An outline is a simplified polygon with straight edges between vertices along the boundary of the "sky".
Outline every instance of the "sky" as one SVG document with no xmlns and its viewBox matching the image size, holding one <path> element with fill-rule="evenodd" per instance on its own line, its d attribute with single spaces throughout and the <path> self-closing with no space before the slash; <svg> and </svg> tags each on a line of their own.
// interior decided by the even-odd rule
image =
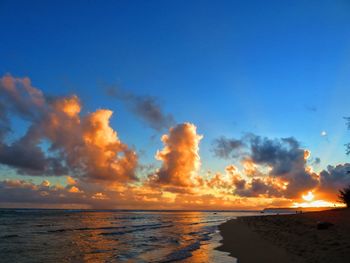
<svg viewBox="0 0 350 263">
<path fill-rule="evenodd" d="M 346 1 L 103 1 L 4 1 L 0 2 L 0 127 L 0 206 L 50 207 L 184 209 L 213 209 L 260 208 L 268 206 L 312 205 L 301 198 L 311 192 L 317 202 L 336 202 L 338 190 L 350 183 L 348 156 L 345 144 L 350 141 L 346 117 L 350 116 L 348 101 L 350 93 L 350 3 Z"/>
</svg>

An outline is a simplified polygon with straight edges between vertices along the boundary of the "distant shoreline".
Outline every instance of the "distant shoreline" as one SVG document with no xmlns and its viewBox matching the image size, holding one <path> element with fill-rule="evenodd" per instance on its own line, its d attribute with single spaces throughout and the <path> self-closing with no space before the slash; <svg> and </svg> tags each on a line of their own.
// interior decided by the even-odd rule
<svg viewBox="0 0 350 263">
<path fill-rule="evenodd" d="M 114 211 L 121 212 L 125 211 L 126 212 L 133 212 L 131 211 L 138 212 L 206 212 L 210 213 L 210 212 L 214 213 L 237 212 L 245 212 L 249 213 L 254 212 L 258 213 L 262 211 L 263 210 L 240 210 L 242 209 L 236 210 L 195 210 L 167 209 L 135 209 L 105 209 L 81 208 L 83 209 L 75 208 L 23 208 L 17 207 L 19 208 L 5 207 L 0 207 L 0 210 L 35 210 L 46 211 L 44 210 L 52 211 L 56 211 L 54 210 L 61 211 L 93 211 L 100 212 L 109 211 L 113 212 Z"/>
<path fill-rule="evenodd" d="M 232 256 L 238 258 L 239 263 L 270 262 L 288 263 L 291 262 L 328 262 L 337 263 L 348 262 L 350 258 L 350 209 L 343 208 L 325 211 L 313 212 L 299 214 L 247 217 L 241 217 L 237 219 L 230 220 L 220 225 L 219 229 L 223 238 L 221 246 L 216 249 L 227 252 Z M 317 230 L 317 222 L 329 222 L 333 224 L 329 229 Z"/>
<path fill-rule="evenodd" d="M 292 208 L 275 208 L 253 209 L 241 209 L 219 210 L 208 210 L 204 209 L 200 210 L 190 209 L 121 209 L 115 208 L 117 209 L 101 208 L 58 208 L 36 207 L 1 207 L 0 205 L 0 210 L 56 210 L 63 211 L 61 210 L 74 211 L 124 211 L 131 212 L 129 211 L 152 212 L 214 212 L 212 213 L 219 212 L 246 212 L 269 213 L 289 213 L 299 211 L 305 212 L 312 211 L 319 211 L 332 209 L 334 208 L 326 208 L 328 207 L 320 208 L 298 208 L 300 207 Z"/>
</svg>

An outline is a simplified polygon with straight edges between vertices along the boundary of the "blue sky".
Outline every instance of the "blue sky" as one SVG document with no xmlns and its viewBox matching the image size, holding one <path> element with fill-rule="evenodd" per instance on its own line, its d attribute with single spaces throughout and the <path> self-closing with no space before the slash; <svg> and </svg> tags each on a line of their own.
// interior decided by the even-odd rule
<svg viewBox="0 0 350 263">
<path fill-rule="evenodd" d="M 204 138 L 201 143 L 202 169 L 221 170 L 230 162 L 214 158 L 210 149 L 213 140 L 220 136 L 239 137 L 247 131 L 272 138 L 293 136 L 312 152 L 313 156 L 321 158 L 321 167 L 347 161 L 344 145 L 350 138 L 343 117 L 350 116 L 349 102 L 350 88 L 350 3 L 345 1 L 259 1 L 53 1 L 0 1 L 0 29 L 2 33 L 0 44 L 0 75 L 8 73 L 20 77 L 29 76 L 34 86 L 51 95 L 77 94 L 81 98 L 86 112 L 93 111 L 98 108 L 107 108 L 115 111 L 112 124 L 121 139 L 143 153 L 140 159 L 145 163 L 154 161 L 154 153 L 163 146 L 159 140 L 161 133 L 153 130 L 141 122 L 121 103 L 108 97 L 104 91 L 104 85 L 117 85 L 135 94 L 155 96 L 166 113 L 172 113 L 178 123 L 186 121 L 194 123 Z M 25 125 L 16 121 L 16 133 L 22 135 Z M 319 135 L 326 130 L 327 136 Z"/>
</svg>

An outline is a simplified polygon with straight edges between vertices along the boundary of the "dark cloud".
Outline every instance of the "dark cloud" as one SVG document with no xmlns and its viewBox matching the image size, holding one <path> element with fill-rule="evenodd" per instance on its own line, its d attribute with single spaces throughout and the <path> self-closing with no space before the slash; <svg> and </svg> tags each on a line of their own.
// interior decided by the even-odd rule
<svg viewBox="0 0 350 263">
<path fill-rule="evenodd" d="M 59 157 L 49 156 L 46 155 L 39 145 L 40 145 L 40 135 L 35 131 L 34 126 L 31 126 L 23 137 L 22 137 L 10 144 L 6 144 L 4 141 L 0 141 L 0 164 L 8 165 L 8 166 L 16 168 L 19 174 L 30 175 L 62 175 L 68 172 L 66 168 Z"/>
<path fill-rule="evenodd" d="M 267 138 L 263 138 L 259 136 L 256 136 L 251 139 L 250 146 L 251 153 L 250 158 L 254 163 L 269 166 L 271 169 L 268 176 L 277 177 L 288 183 L 285 190 L 283 192 L 286 197 L 295 197 L 300 195 L 301 193 L 313 188 L 319 183 L 315 175 L 307 169 L 306 164 L 307 159 L 310 153 L 306 150 L 301 148 L 299 142 L 292 137 L 272 140 Z"/>
<path fill-rule="evenodd" d="M 285 138 L 273 140 L 265 137 L 255 136 L 250 140 L 250 149 L 251 153 L 250 156 L 254 163 L 260 164 L 264 164 L 268 165 L 273 168 L 271 172 L 272 175 L 282 175 L 289 172 L 294 169 L 296 164 L 300 162 L 305 165 L 304 154 L 304 150 L 299 147 L 299 142 L 292 138 Z"/>
<path fill-rule="evenodd" d="M 346 164 L 334 166 L 328 166 L 327 169 L 318 174 L 312 171 L 308 164 L 317 165 L 321 162 L 320 158 L 315 158 L 308 161 L 310 154 L 308 150 L 304 149 L 296 139 L 292 137 L 286 138 L 272 139 L 251 134 L 249 134 L 240 139 L 232 139 L 228 140 L 219 138 L 216 142 L 216 149 L 222 150 L 216 155 L 225 158 L 239 158 L 245 168 L 242 173 L 249 177 L 246 179 L 236 176 L 232 183 L 234 194 L 244 197 L 270 197 L 297 198 L 309 191 L 318 188 L 318 196 L 322 196 L 322 192 L 327 194 L 324 198 L 332 198 L 336 197 L 338 190 L 343 188 L 350 184 L 350 164 Z M 221 178 L 216 176 L 213 181 L 217 185 L 223 185 Z M 222 145 L 218 148 L 217 145 Z"/>
<path fill-rule="evenodd" d="M 243 165 L 251 165 L 246 170 L 251 180 L 245 184 L 245 188 L 236 189 L 234 193 L 244 196 L 259 196 L 259 195 L 287 197 L 289 198 L 298 196 L 302 193 L 315 187 L 319 183 L 315 175 L 307 169 L 307 160 L 309 153 L 307 150 L 301 148 L 300 143 L 293 137 L 288 138 L 274 139 L 258 136 L 253 134 L 249 134 L 240 139 L 233 139 L 219 138 L 214 143 L 216 155 L 225 158 L 239 158 Z M 268 171 L 263 169 L 269 167 Z"/>
<path fill-rule="evenodd" d="M 280 197 L 284 196 L 283 190 L 276 185 L 271 182 L 267 182 L 265 181 L 261 178 L 253 178 L 247 185 L 243 185 L 246 187 L 236 187 L 235 191 L 235 195 L 236 194 L 243 197 Z"/>
<path fill-rule="evenodd" d="M 321 163 L 321 159 L 318 157 L 314 158 L 314 160 L 312 162 L 313 165 L 319 165 Z"/>
<path fill-rule="evenodd" d="M 237 157 L 240 153 L 240 151 L 244 146 L 245 145 L 242 140 L 232 139 L 227 138 L 223 136 L 219 138 L 214 140 L 212 144 L 212 150 L 217 157 L 228 159 Z"/>
<path fill-rule="evenodd" d="M 7 109 L 3 102 L 0 99 L 0 142 L 4 139 L 7 134 L 11 132 L 11 129 L 9 120 L 7 114 Z"/>
<path fill-rule="evenodd" d="M 161 131 L 170 128 L 175 122 L 173 116 L 170 114 L 165 114 L 156 98 L 149 96 L 143 96 L 137 95 L 122 89 L 118 87 L 110 87 L 105 90 L 109 96 L 117 99 L 125 103 L 130 110 L 143 121 L 152 128 L 158 131 Z"/>
<path fill-rule="evenodd" d="M 324 192 L 333 193 L 350 185 L 350 163 L 344 163 L 346 164 L 341 164 L 334 166 L 330 166 L 332 165 L 327 166 L 327 169 L 320 172 L 320 184 L 319 189 Z"/>
<path fill-rule="evenodd" d="M 36 147 L 36 146 L 30 149 L 25 146 L 18 143 L 15 143 L 9 146 L 5 145 L 0 145 L 0 162 L 7 165 L 16 167 L 20 169 L 24 169 L 29 171 L 33 170 L 34 171 L 43 171 L 45 163 L 45 159 L 43 154 L 40 148 Z"/>
<path fill-rule="evenodd" d="M 39 146 L 40 142 L 40 138 L 39 134 L 35 132 L 33 128 L 35 123 L 44 115 L 46 104 L 45 98 L 41 91 L 35 88 L 31 84 L 30 79 L 26 78 L 15 78 L 9 75 L 6 75 L 0 79 L 0 164 L 2 164 L 17 168 L 19 174 L 40 175 L 45 174 L 47 175 L 56 174 L 64 170 L 59 161 L 51 157 L 47 158 Z M 7 135 L 12 131 L 10 125 L 9 114 L 13 114 L 32 123 L 30 127 L 24 136 L 14 141 L 8 145 L 5 140 Z"/>
<path fill-rule="evenodd" d="M 62 187 L 52 186 L 46 181 L 39 185 L 28 182 L 21 180 L 7 180 L 3 181 L 0 181 L 0 197 L 1 203 L 25 203 L 40 204 L 44 203 L 49 204 L 72 204 L 77 203 L 81 204 L 86 202 L 83 197 L 83 193 L 78 191 L 76 187 L 74 187 L 72 192 L 72 186 Z"/>
<path fill-rule="evenodd" d="M 45 98 L 42 92 L 38 89 L 32 86 L 31 82 L 29 78 L 15 78 L 10 75 L 4 75 L 0 80 L 0 97 L 1 107 L 7 110 L 3 112 L 14 112 L 21 117 L 25 119 L 30 119 L 39 118 L 45 109 Z"/>
</svg>

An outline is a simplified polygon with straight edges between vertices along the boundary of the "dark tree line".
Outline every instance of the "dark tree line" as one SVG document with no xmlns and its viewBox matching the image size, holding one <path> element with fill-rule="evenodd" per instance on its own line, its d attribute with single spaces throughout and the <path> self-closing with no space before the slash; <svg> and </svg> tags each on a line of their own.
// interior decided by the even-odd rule
<svg viewBox="0 0 350 263">
<path fill-rule="evenodd" d="M 347 207 L 350 207 L 350 184 L 349 186 L 341 190 L 339 190 L 339 197 L 340 201 L 341 201 L 346 204 Z"/>
</svg>

